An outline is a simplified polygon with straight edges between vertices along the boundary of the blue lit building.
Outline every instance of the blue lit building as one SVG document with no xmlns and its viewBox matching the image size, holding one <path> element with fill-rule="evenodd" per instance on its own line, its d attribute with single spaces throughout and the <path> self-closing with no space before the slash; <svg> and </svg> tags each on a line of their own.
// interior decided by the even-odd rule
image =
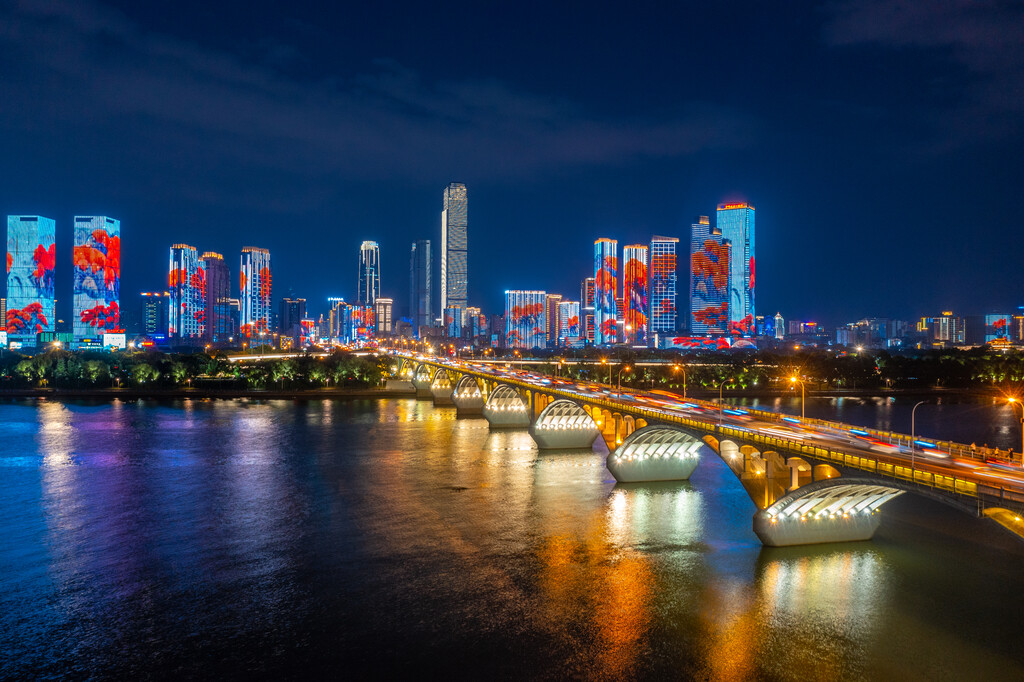
<svg viewBox="0 0 1024 682">
<path fill-rule="evenodd" d="M 744 336 L 752 336 L 754 332 L 755 300 L 755 208 L 746 203 L 728 203 L 717 206 L 717 225 L 723 237 L 731 242 L 729 298 L 729 333 Z"/>
<path fill-rule="evenodd" d="M 594 270 L 595 274 L 594 317 L 594 344 L 599 345 L 618 342 L 617 317 L 618 265 L 617 240 L 602 238 L 594 241 Z"/>
<path fill-rule="evenodd" d="M 8 216 L 7 229 L 7 290 L 5 323 L 8 334 L 8 342 L 20 344 L 24 347 L 36 347 L 38 333 L 55 331 L 55 220 L 40 216 Z"/>
</svg>

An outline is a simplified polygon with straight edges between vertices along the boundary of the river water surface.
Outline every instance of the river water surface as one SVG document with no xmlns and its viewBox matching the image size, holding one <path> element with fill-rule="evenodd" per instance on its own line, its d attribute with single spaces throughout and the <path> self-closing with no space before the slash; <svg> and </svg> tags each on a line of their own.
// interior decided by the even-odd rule
<svg viewBox="0 0 1024 682">
<path fill-rule="evenodd" d="M 539 453 L 526 431 L 491 432 L 483 419 L 456 419 L 454 410 L 412 400 L 348 401 L 223 401 L 64 403 L 44 400 L 0 403 L 0 677 L 219 678 L 568 678 L 991 680 L 1024 679 L 1024 545 L 993 524 L 908 494 L 885 506 L 882 525 L 873 542 L 786 549 L 763 549 L 750 529 L 755 507 L 729 470 L 712 454 L 703 460 L 689 483 L 618 486 L 604 467 L 605 451 Z"/>
</svg>

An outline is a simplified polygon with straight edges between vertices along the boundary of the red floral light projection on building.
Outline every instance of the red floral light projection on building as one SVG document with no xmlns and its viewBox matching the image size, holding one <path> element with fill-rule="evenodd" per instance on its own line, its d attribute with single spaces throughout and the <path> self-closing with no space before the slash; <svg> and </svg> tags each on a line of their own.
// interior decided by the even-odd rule
<svg viewBox="0 0 1024 682">
<path fill-rule="evenodd" d="M 6 313 L 6 327 L 8 332 L 15 333 L 36 333 L 44 331 L 49 326 L 49 322 L 43 311 L 42 305 L 37 302 L 28 305 L 21 309 L 8 309 Z"/>
<path fill-rule="evenodd" d="M 729 327 L 729 308 L 728 303 L 730 243 L 716 239 L 705 239 L 700 248 L 691 255 L 691 274 L 693 331 L 702 334 L 725 333 Z"/>
</svg>

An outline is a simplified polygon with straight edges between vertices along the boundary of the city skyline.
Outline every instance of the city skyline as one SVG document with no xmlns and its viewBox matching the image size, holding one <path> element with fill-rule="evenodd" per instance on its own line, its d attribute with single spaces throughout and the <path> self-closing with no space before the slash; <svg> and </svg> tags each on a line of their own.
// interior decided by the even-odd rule
<svg viewBox="0 0 1024 682">
<path fill-rule="evenodd" d="M 503 290 L 541 279 L 551 262 L 530 263 L 524 273 L 486 267 L 503 259 L 507 237 L 565 256 L 567 272 L 537 286 L 569 293 L 588 259 L 578 248 L 600 234 L 616 234 L 621 243 L 643 243 L 652 233 L 684 238 L 694 215 L 708 215 L 719 202 L 750 201 L 762 212 L 759 297 L 767 310 L 836 324 L 870 314 L 895 317 L 972 308 L 974 291 L 990 292 L 986 307 L 1017 308 L 1024 292 L 1007 268 L 987 267 L 988 251 L 980 241 L 958 239 L 967 224 L 1001 235 L 1004 251 L 1014 256 L 1024 250 L 1024 237 L 1002 205 L 1017 189 L 1024 136 L 1015 124 L 1013 89 L 1024 71 L 1018 54 L 991 59 L 985 45 L 1006 45 L 1021 13 L 998 5 L 967 9 L 924 2 L 888 10 L 876 2 L 836 2 L 823 7 L 674 7 L 625 18 L 610 41 L 610 27 L 589 27 L 574 48 L 549 36 L 572 26 L 574 17 L 560 7 L 535 24 L 515 15 L 502 33 L 461 33 L 448 45 L 424 40 L 444 23 L 419 7 L 386 17 L 367 7 L 359 32 L 339 8 L 317 9 L 314 35 L 258 17 L 243 30 L 230 3 L 207 9 L 203 29 L 154 7 L 85 2 L 68 5 L 4 7 L 0 19 L 15 29 L 0 38 L 11 61 L 2 91 L 5 148 L 20 162 L 0 186 L 3 213 L 35 212 L 64 221 L 72 215 L 113 215 L 139 230 L 124 247 L 122 281 L 128 292 L 161 287 L 152 266 L 176 240 L 231 254 L 242 243 L 260 243 L 277 255 L 279 279 L 315 302 L 356 282 L 355 259 L 336 259 L 365 239 L 377 239 L 383 254 L 396 254 L 437 229 L 437 189 L 458 178 L 474 192 L 470 304 L 499 310 Z M 314 227 L 322 248 L 314 249 L 278 226 L 297 222 Z M 457 59 L 463 44 L 483 39 L 496 48 L 480 61 Z M 713 37 L 722 25 L 734 26 L 736 50 L 717 50 Z M 833 291 L 822 285 L 838 272 L 856 273 L 856 285 Z M 96 100 L 102 110 L 72 115 L 62 103 Z M 385 271 L 382 287 L 400 296 L 400 270 Z M 597 61 L 583 68 L 574 56 L 598 45 Z M 72 159 L 106 158 L 86 175 Z M 953 283 L 936 263 L 963 262 Z M 938 30 L 946 22 L 973 28 L 962 35 Z M 72 303 L 58 296 L 59 316 L 69 319 Z M 486 8 L 466 9 L 469 23 L 489 14 Z M 71 249 L 71 234 L 58 235 L 58 250 Z M 99 42 L 109 51 L 102 58 L 87 46 Z M 295 8 L 308 22 L 312 7 Z M 244 84 L 265 83 L 258 93 Z"/>
</svg>

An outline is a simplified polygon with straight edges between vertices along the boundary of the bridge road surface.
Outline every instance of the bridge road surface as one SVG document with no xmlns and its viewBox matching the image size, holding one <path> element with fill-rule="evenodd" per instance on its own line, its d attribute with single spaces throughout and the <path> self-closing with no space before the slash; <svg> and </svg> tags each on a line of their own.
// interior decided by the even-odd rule
<svg viewBox="0 0 1024 682">
<path fill-rule="evenodd" d="M 902 466 L 913 465 L 913 469 L 975 482 L 981 485 L 1013 491 L 1024 497 L 1024 471 L 1020 467 L 994 465 L 979 459 L 954 458 L 935 448 L 918 446 L 913 454 L 907 445 L 898 446 L 878 440 L 857 426 L 843 425 L 839 428 L 816 425 L 787 415 L 780 415 L 782 421 L 767 421 L 748 411 L 711 402 L 671 397 L 667 394 L 638 391 L 618 391 L 609 386 L 595 382 L 563 379 L 524 370 L 508 370 L 492 365 L 432 357 L 422 359 L 437 365 L 447 366 L 455 370 L 470 369 L 476 373 L 490 375 L 494 380 L 512 379 L 534 386 L 539 390 L 554 389 L 577 396 L 582 400 L 599 399 L 618 405 L 628 411 L 640 407 L 670 418 L 683 416 L 710 424 L 716 424 L 792 440 Z M 917 442 L 929 442 L 922 437 L 917 437 Z"/>
</svg>

